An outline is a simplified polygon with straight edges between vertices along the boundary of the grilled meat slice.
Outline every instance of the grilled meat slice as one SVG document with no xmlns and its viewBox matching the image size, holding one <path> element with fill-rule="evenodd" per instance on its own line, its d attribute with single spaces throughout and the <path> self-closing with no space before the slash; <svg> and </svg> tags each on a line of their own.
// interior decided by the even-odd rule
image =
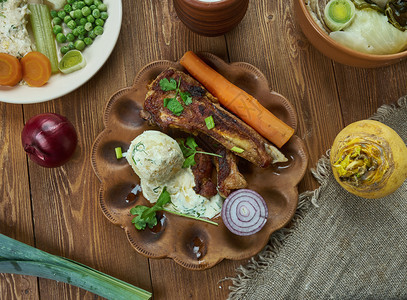
<svg viewBox="0 0 407 300">
<path fill-rule="evenodd" d="M 242 121 L 221 107 L 216 98 L 211 95 L 202 85 L 190 76 L 182 72 L 169 67 L 159 75 L 149 86 L 144 105 L 144 111 L 141 115 L 152 123 L 156 124 L 163 129 L 173 128 L 197 135 L 200 133 L 207 135 L 221 144 L 227 149 L 237 148 L 240 153 L 235 153 L 238 155 L 260 167 L 267 167 L 278 158 L 278 162 L 286 160 L 283 154 L 271 145 L 253 129 Z M 165 91 L 160 85 L 160 81 L 165 78 L 169 80 L 172 78 L 179 84 L 179 91 L 183 93 L 190 93 L 193 102 L 188 105 L 181 98 L 180 93 L 175 90 Z M 164 106 L 164 102 L 173 97 L 183 106 L 182 112 L 176 114 Z M 215 124 L 215 128 L 209 129 L 206 125 L 205 118 L 212 116 Z"/>
<path fill-rule="evenodd" d="M 195 187 L 193 188 L 196 193 L 201 195 L 207 198 L 217 195 L 217 191 L 215 183 L 213 183 L 212 179 L 213 165 L 211 157 L 207 155 L 199 153 L 195 153 L 195 158 L 196 164 L 190 168 L 194 174 L 195 182 Z"/>
<path fill-rule="evenodd" d="M 220 148 L 215 152 L 223 157 L 214 157 L 214 160 L 217 172 L 217 181 L 218 191 L 221 196 L 225 198 L 234 190 L 243 188 L 247 187 L 247 182 L 242 174 L 239 172 L 237 164 L 238 157 L 223 147 L 218 147 Z"/>
</svg>

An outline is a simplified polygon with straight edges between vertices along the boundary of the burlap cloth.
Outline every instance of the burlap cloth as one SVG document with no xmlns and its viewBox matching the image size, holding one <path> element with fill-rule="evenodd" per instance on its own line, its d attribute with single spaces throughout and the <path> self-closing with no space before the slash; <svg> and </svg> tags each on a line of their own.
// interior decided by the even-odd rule
<svg viewBox="0 0 407 300">
<path fill-rule="evenodd" d="M 254 259 L 246 266 L 239 267 L 237 277 L 233 278 L 229 299 L 354 299 L 407 299 L 407 181 L 393 194 L 382 199 L 368 200 L 352 195 L 341 188 L 334 179 L 327 157 L 323 157 L 312 172 L 321 185 L 317 190 L 300 195 L 299 206 L 291 226 L 274 233 L 271 237 L 269 245 Z M 407 97 L 400 98 L 397 104 L 390 106 L 382 106 L 372 118 L 382 122 L 391 127 L 407 142 Z"/>
</svg>

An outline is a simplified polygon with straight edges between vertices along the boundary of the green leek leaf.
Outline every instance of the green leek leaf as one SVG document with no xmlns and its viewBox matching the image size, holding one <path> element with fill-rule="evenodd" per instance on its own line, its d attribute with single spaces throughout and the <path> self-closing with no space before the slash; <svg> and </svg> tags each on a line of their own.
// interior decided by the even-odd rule
<svg viewBox="0 0 407 300">
<path fill-rule="evenodd" d="M 50 254 L 15 240 L 4 235 L 0 234 L 0 273 L 8 273 L 35 276 L 64 282 L 81 288 L 108 299 L 132 299 L 136 300 L 151 299 L 151 293 L 84 265 L 66 258 L 61 257 Z"/>
</svg>

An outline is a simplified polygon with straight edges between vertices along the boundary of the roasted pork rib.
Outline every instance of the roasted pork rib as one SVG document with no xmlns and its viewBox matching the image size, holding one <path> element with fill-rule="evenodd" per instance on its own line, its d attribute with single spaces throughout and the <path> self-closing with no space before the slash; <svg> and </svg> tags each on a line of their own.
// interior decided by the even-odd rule
<svg viewBox="0 0 407 300">
<path fill-rule="evenodd" d="M 268 167 L 272 162 L 286 161 L 286 159 L 280 151 L 271 145 L 252 128 L 220 106 L 216 98 L 206 91 L 202 85 L 190 76 L 182 72 L 169 67 L 161 73 L 149 86 L 144 105 L 144 110 L 141 115 L 144 118 L 164 129 L 173 128 L 178 129 L 196 135 L 202 133 L 217 141 L 229 150 L 233 149 L 237 150 L 236 154 L 260 167 Z M 181 114 L 177 115 L 164 106 L 164 100 L 176 97 L 177 101 L 183 106 L 183 110 Z M 169 80 L 173 78 L 179 85 L 179 93 L 175 90 L 165 91 L 160 85 L 160 81 L 165 78 Z M 180 92 L 188 92 L 192 97 L 192 102 L 188 105 L 180 98 Z M 204 119 L 210 117 L 211 115 L 216 126 L 209 130 Z"/>
</svg>

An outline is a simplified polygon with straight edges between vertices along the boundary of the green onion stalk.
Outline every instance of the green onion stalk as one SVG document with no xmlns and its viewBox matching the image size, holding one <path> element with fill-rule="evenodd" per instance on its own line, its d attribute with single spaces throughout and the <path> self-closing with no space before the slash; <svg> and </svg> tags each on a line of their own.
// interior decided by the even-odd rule
<svg viewBox="0 0 407 300">
<path fill-rule="evenodd" d="M 69 259 L 50 254 L 8 237 L 4 235 L 0 234 L 0 273 L 6 273 L 35 276 L 63 282 L 73 285 L 91 292 L 107 299 L 123 300 L 132 299 L 136 300 L 151 299 L 151 293 L 108 275 L 82 264 Z"/>
</svg>

